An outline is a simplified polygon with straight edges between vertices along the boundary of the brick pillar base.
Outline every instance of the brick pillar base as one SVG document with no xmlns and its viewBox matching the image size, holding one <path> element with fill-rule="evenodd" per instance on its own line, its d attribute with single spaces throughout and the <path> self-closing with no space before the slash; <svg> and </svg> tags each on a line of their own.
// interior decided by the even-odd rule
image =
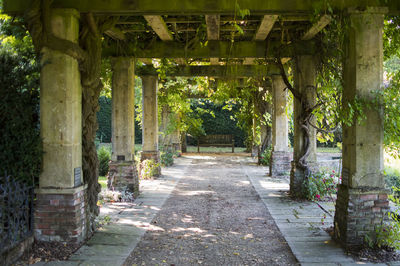
<svg viewBox="0 0 400 266">
<path fill-rule="evenodd" d="M 389 210 L 388 191 L 381 189 L 349 188 L 344 185 L 339 185 L 338 195 L 336 203 L 336 207 L 334 221 L 335 238 L 340 242 L 343 247 L 347 249 L 356 247 L 360 247 L 364 244 L 365 236 L 368 235 L 373 237 L 376 227 L 382 225 L 388 218 L 387 213 Z"/>
<path fill-rule="evenodd" d="M 86 186 L 80 186 L 80 187 L 68 189 L 40 189 L 36 190 L 36 197 L 34 215 L 34 231 L 35 239 L 42 241 L 55 241 L 77 243 L 84 241 L 87 235 L 87 228 L 86 213 L 87 203 L 85 198 Z"/>
<path fill-rule="evenodd" d="M 134 161 L 113 161 L 109 163 L 109 167 L 108 180 L 107 185 L 110 190 L 115 190 L 123 192 L 128 192 L 133 193 L 135 199 L 139 194 L 139 185 L 138 172 Z"/>
<path fill-rule="evenodd" d="M 270 172 L 270 176 L 284 175 L 288 175 L 290 173 L 291 169 L 292 153 L 288 152 L 281 151 L 271 152 Z"/>
<path fill-rule="evenodd" d="M 160 161 L 161 163 L 160 155 L 159 151 L 142 151 L 141 154 L 141 162 L 143 162 L 145 160 L 153 160 L 154 162 L 159 164 L 159 166 L 157 168 L 156 174 L 152 175 L 155 177 L 157 177 L 161 175 L 161 168 Z M 141 171 L 141 169 L 139 169 L 139 174 Z"/>
</svg>

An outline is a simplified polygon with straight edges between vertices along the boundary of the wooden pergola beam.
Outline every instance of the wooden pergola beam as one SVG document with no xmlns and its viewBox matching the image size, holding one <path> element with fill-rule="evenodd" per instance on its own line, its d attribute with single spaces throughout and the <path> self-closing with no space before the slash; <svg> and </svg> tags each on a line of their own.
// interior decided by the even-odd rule
<svg viewBox="0 0 400 266">
<path fill-rule="evenodd" d="M 302 36 L 302 40 L 310 40 L 314 38 L 317 34 L 331 22 L 332 18 L 330 15 L 324 14 L 326 15 L 321 16 L 317 22 L 313 24 L 311 28 Z"/>
<path fill-rule="evenodd" d="M 277 66 L 272 64 L 266 65 L 258 65 L 246 66 L 242 65 L 224 66 L 180 66 L 173 68 L 167 70 L 166 75 L 169 76 L 192 77 L 201 76 L 231 78 L 256 77 L 263 77 L 267 76 L 280 74 L 280 70 Z M 140 67 L 135 69 L 136 75 L 140 76 L 149 75 L 158 75 L 154 68 L 150 67 Z"/>
<path fill-rule="evenodd" d="M 253 39 L 254 40 L 258 41 L 265 40 L 272 29 L 274 25 L 276 20 L 278 19 L 278 15 L 264 15 L 264 16 L 261 22 Z"/>
<path fill-rule="evenodd" d="M 208 40 L 214 41 L 219 40 L 220 34 L 220 16 L 218 15 L 207 15 L 205 16 L 207 27 L 207 34 Z M 210 64 L 213 65 L 218 65 L 219 63 L 219 58 L 210 58 Z"/>
<path fill-rule="evenodd" d="M 188 0 L 170 0 L 166 2 L 165 0 L 116 0 L 111 1 L 99 0 L 54 0 L 52 7 L 63 8 L 74 8 L 83 13 L 90 12 L 97 14 L 118 14 L 125 15 L 129 14 L 136 15 L 197 15 L 213 14 L 230 15 L 235 14 L 235 1 L 230 1 Z M 241 7 L 248 9 L 252 15 L 276 14 L 296 15 L 307 14 L 313 14 L 318 5 L 318 1 L 304 0 L 271 0 L 267 1 L 253 0 L 237 0 L 237 4 Z M 350 7 L 359 7 L 359 8 L 388 6 L 389 10 L 389 14 L 400 14 L 400 1 L 396 0 L 371 0 L 367 1 L 363 0 L 330 0 L 329 5 L 335 11 L 344 10 Z M 10 14 L 22 14 L 29 8 L 31 1 L 25 0 L 3 0 L 3 4 L 4 12 Z"/>
<path fill-rule="evenodd" d="M 277 20 L 278 16 L 279 15 L 264 15 L 264 16 L 253 38 L 253 40 L 258 41 L 262 41 L 266 39 L 273 27 L 276 20 Z M 245 58 L 243 62 L 244 65 L 249 65 L 254 64 L 254 58 Z"/>
<path fill-rule="evenodd" d="M 159 37 L 162 41 L 172 41 L 173 39 L 173 37 L 164 21 L 161 16 L 145 15 L 144 17 L 148 23 L 154 31 Z"/>
<path fill-rule="evenodd" d="M 116 40 L 123 40 L 121 41 L 125 40 L 125 36 L 124 32 L 123 32 L 119 29 L 115 27 L 114 27 L 110 29 L 105 31 L 105 34 L 112 38 Z"/>
<path fill-rule="evenodd" d="M 305 41 L 291 44 L 282 47 L 281 42 L 251 41 L 238 41 L 233 44 L 229 41 L 211 41 L 205 46 L 198 44 L 189 49 L 185 49 L 185 43 L 156 41 L 151 43 L 146 47 L 142 49 L 131 43 L 126 42 L 112 43 L 103 48 L 103 56 L 133 56 L 139 58 L 169 58 L 173 59 L 180 58 L 191 58 L 195 59 L 204 58 L 228 58 L 232 59 L 255 58 L 275 58 L 277 49 L 280 49 L 280 57 L 292 57 L 296 54 L 315 54 L 315 44 L 311 41 Z"/>
</svg>

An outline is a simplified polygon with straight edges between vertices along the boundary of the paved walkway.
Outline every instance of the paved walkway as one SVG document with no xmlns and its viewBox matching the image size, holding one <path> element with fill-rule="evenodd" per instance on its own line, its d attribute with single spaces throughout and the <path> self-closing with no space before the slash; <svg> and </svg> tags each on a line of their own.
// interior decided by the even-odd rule
<svg viewBox="0 0 400 266">
<path fill-rule="evenodd" d="M 289 200 L 286 194 L 289 186 L 286 178 L 270 178 L 266 176 L 267 168 L 255 165 L 251 158 L 240 156 L 189 155 L 178 159 L 173 167 L 163 169 L 163 175 L 161 179 L 141 182 L 141 195 L 133 204 L 111 204 L 102 209 L 101 215 L 111 216 L 111 223 L 102 228 L 67 262 L 38 263 L 42 265 L 242 265 L 367 265 L 363 262 L 357 262 L 345 255 L 342 249 L 334 243 L 323 229 L 332 225 L 333 205 L 325 204 L 321 208 L 315 203 L 300 203 Z M 324 226 L 320 219 L 325 215 Z M 393 263 L 387 265 L 400 265 Z"/>
</svg>

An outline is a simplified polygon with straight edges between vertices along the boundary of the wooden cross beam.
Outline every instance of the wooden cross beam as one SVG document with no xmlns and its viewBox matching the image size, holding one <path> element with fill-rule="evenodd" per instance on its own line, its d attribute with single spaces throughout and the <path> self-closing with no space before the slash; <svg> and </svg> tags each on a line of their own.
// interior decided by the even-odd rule
<svg viewBox="0 0 400 266">
<path fill-rule="evenodd" d="M 192 77 L 200 76 L 215 77 L 233 78 L 254 77 L 263 77 L 280 74 L 280 69 L 276 65 L 272 64 L 265 65 L 239 65 L 217 66 L 180 66 L 173 68 L 167 70 L 166 75 L 169 76 Z M 140 76 L 153 75 L 157 75 L 158 73 L 154 68 L 145 66 L 143 67 L 139 67 L 135 69 L 136 75 Z"/>
<path fill-rule="evenodd" d="M 314 54 L 316 49 L 313 41 L 304 41 L 284 46 L 279 42 L 255 41 L 238 41 L 233 44 L 229 41 L 211 41 L 205 46 L 198 44 L 187 50 L 184 43 L 155 41 L 149 44 L 144 48 L 138 48 L 135 44 L 126 42 L 112 43 L 103 48 L 103 56 L 131 56 L 139 58 L 169 58 L 173 59 L 180 58 L 191 58 L 196 59 L 205 58 L 228 58 L 233 59 L 254 58 L 275 59 L 276 52 L 279 48 L 281 58 L 292 57 L 296 54 Z"/>
<path fill-rule="evenodd" d="M 129 14 L 136 15 L 200 15 L 210 14 L 231 15 L 235 13 L 236 8 L 235 1 L 183 0 L 171 0 L 167 1 L 163 0 L 99 0 L 54 0 L 52 7 L 63 8 L 74 8 L 83 13 L 90 12 L 97 14 L 117 14 L 125 15 Z M 266 1 L 254 0 L 237 0 L 237 3 L 240 7 L 248 9 L 252 15 L 279 14 L 313 14 L 321 1 L 301 0 L 270 0 Z M 359 7 L 359 8 L 388 6 L 389 10 L 389 14 L 400 14 L 400 1 L 396 0 L 330 0 L 329 5 L 335 11 L 344 10 L 350 7 Z M 3 0 L 3 4 L 4 12 L 10 14 L 22 14 L 27 10 L 30 5 L 31 1 L 27 0 Z"/>
</svg>

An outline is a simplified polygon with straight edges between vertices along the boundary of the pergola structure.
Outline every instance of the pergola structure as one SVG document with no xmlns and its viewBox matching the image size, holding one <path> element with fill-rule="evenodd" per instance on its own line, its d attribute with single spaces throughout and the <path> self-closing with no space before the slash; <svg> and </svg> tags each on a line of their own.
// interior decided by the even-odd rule
<svg viewBox="0 0 400 266">
<path fill-rule="evenodd" d="M 274 97 L 273 124 L 273 154 L 271 172 L 274 176 L 291 167 L 291 190 L 295 192 L 301 188 L 305 175 L 297 165 L 289 162 L 287 132 L 287 120 L 284 113 L 286 102 L 285 84 L 278 70 L 270 61 L 278 58 L 284 63 L 293 58 L 296 62 L 294 70 L 294 82 L 297 89 L 307 94 L 308 101 L 315 102 L 315 93 L 308 90 L 316 84 L 316 66 L 314 55 L 318 52 L 313 40 L 332 19 L 328 11 L 343 12 L 350 22 L 347 31 L 348 36 L 344 69 L 344 99 L 349 101 L 357 97 L 369 98 L 373 90 L 380 89 L 382 82 L 382 63 L 383 57 L 382 36 L 384 14 L 399 14 L 400 2 L 395 0 L 272 0 L 268 1 L 254 0 L 195 0 L 53 0 L 50 11 L 51 32 L 58 38 L 79 44 L 79 28 L 83 21 L 82 15 L 90 14 L 89 18 L 106 16 L 116 22 L 104 32 L 102 53 L 104 57 L 112 57 L 113 73 L 113 146 L 112 159 L 118 174 L 134 187 L 136 182 L 132 167 L 134 148 L 134 88 L 135 58 L 151 66 L 151 58 L 173 58 L 179 66 L 172 75 L 193 76 L 200 75 L 223 76 L 272 76 L 272 88 Z M 77 59 L 52 47 L 43 46 L 42 54 L 43 65 L 41 71 L 41 129 L 44 145 L 43 172 L 40 177 L 37 207 L 35 211 L 35 237 L 42 240 L 82 241 L 86 237 L 88 224 L 86 217 L 87 208 L 85 198 L 86 185 L 81 174 L 82 164 L 82 97 L 81 78 Z M 368 110 L 365 125 L 344 126 L 342 183 L 339 188 L 335 219 L 335 236 L 346 247 L 362 244 L 365 235 L 373 231 L 384 219 L 388 206 L 387 194 L 381 172 L 383 168 L 383 131 L 382 120 L 377 111 Z M 143 87 L 143 148 L 142 159 L 151 158 L 158 160 L 158 134 L 157 101 L 158 77 L 154 71 L 148 69 L 141 72 Z M 294 160 L 302 156 L 303 132 L 296 121 L 301 117 L 301 103 L 294 99 L 295 125 Z M 22 15 L 30 8 L 31 0 L 4 0 L 4 12 L 13 15 Z M 315 131 L 311 129 L 311 145 L 310 164 L 316 161 Z M 65 224 L 62 220 L 65 216 L 72 216 Z M 191 66 L 195 64 L 209 64 L 205 66 Z M 238 34 L 238 25 L 244 34 Z M 254 61 L 264 62 L 261 66 Z"/>
</svg>

